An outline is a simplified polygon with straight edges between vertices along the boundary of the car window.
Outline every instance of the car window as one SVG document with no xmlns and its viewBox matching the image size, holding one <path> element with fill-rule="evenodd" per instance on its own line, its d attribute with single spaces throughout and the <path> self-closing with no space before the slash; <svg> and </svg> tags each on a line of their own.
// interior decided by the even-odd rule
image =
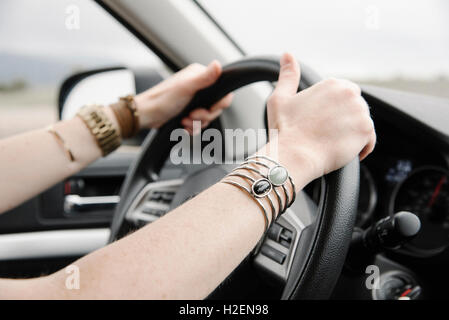
<svg viewBox="0 0 449 320">
<path fill-rule="evenodd" d="M 300 59 L 323 75 L 347 78 L 359 82 L 439 96 L 449 97 L 449 0 L 372 0 L 368 1 L 352 0 L 265 0 L 251 1 L 229 0 L 200 0 L 199 2 L 237 42 L 249 54 L 279 54 L 287 50 L 292 52 Z"/>
<path fill-rule="evenodd" d="M 58 90 L 64 79 L 76 72 L 106 67 L 123 66 L 135 68 L 143 67 L 163 68 L 162 61 L 92 0 L 44 0 L 40 1 L 18 0 L 1 0 L 0 5 L 0 138 L 32 129 L 43 127 L 57 120 L 58 116 L 57 103 Z"/>
</svg>

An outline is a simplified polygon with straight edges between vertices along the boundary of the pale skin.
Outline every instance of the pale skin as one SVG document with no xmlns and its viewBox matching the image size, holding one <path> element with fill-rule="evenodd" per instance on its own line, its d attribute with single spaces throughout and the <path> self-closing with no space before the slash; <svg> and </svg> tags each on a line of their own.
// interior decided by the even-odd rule
<svg viewBox="0 0 449 320">
<path fill-rule="evenodd" d="M 66 290 L 65 283 L 67 274 L 62 270 L 46 277 L 26 280 L 0 280 L 0 298 L 47 299 L 202 299 L 215 289 L 249 253 L 258 242 L 264 231 L 264 220 L 260 208 L 253 199 L 236 187 L 222 183 L 218 183 L 153 223 L 128 236 L 82 258 L 73 263 L 80 268 L 81 281 L 80 290 Z M 361 97 L 359 88 L 349 81 L 329 79 L 297 94 L 300 73 L 299 66 L 291 54 L 284 54 L 281 60 L 281 75 L 268 104 L 269 128 L 278 130 L 278 161 L 289 170 L 298 191 L 315 178 L 342 167 L 356 157 L 363 159 L 374 149 L 376 135 L 366 102 Z M 81 121 L 76 119 L 57 124 L 56 128 L 67 141 L 78 161 L 71 165 L 58 145 L 45 131 L 38 131 L 0 141 L 0 171 L 4 178 L 0 181 L 1 213 L 13 207 L 78 171 L 99 157 L 100 153 L 90 133 Z M 221 68 L 215 61 L 207 67 L 197 65 L 179 73 L 159 86 L 135 98 L 142 116 L 142 127 L 158 127 L 181 111 L 196 91 L 211 84 L 218 78 Z M 181 123 L 192 133 L 192 120 L 212 121 L 232 101 L 229 95 L 215 105 L 212 112 L 201 110 L 194 111 Z M 271 156 L 270 145 L 272 141 L 257 152 Z M 165 106 L 164 112 L 159 108 Z"/>
</svg>

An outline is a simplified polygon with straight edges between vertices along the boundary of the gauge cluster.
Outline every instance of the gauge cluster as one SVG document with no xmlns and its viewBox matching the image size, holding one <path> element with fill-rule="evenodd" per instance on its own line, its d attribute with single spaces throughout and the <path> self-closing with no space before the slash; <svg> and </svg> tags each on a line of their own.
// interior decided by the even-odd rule
<svg viewBox="0 0 449 320">
<path fill-rule="evenodd" d="M 392 195 L 390 203 L 390 213 L 402 211 L 407 211 L 412 212 L 420 218 L 421 222 L 421 229 L 417 236 L 409 243 L 408 247 L 418 253 L 428 254 L 442 252 L 449 244 L 449 171 L 443 168 L 427 166 L 418 168 L 411 173 L 397 185 Z"/>
<path fill-rule="evenodd" d="M 414 256 L 427 257 L 440 253 L 449 247 L 449 168 L 444 155 L 431 149 L 424 145 L 419 145 L 414 141 L 407 140 L 402 137 L 389 135 L 388 138 L 380 136 L 378 145 L 373 153 L 367 160 L 362 162 L 360 180 L 359 214 L 356 223 L 358 227 L 364 228 L 377 220 L 401 211 L 408 211 L 417 215 L 421 221 L 421 229 L 417 236 L 403 248 L 402 253 Z"/>
</svg>

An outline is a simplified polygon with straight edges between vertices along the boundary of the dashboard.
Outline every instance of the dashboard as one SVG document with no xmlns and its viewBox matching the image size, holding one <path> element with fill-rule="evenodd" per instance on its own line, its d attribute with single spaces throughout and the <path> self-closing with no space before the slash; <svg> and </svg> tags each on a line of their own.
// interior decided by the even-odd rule
<svg viewBox="0 0 449 320">
<path fill-rule="evenodd" d="M 380 267 L 380 290 L 367 290 L 366 283 L 368 275 L 364 267 L 359 270 L 351 269 L 350 264 L 354 259 L 349 251 L 346 264 L 332 297 L 339 299 L 398 299 L 404 293 L 419 288 L 419 299 L 440 298 L 447 295 L 444 288 L 449 284 L 446 274 L 449 262 L 449 147 L 447 123 L 442 120 L 447 119 L 448 101 L 372 88 L 364 88 L 364 96 L 370 106 L 377 133 L 377 143 L 374 152 L 361 162 L 359 201 L 356 227 L 365 230 L 382 219 L 402 211 L 408 211 L 418 216 L 421 222 L 421 228 L 417 235 L 398 249 L 380 251 L 374 256 L 369 264 Z"/>
<path fill-rule="evenodd" d="M 404 255 L 425 258 L 434 256 L 445 251 L 449 246 L 449 167 L 445 154 L 432 148 L 427 144 L 412 139 L 403 132 L 393 130 L 390 126 L 379 119 L 376 124 L 378 138 L 376 147 L 373 153 L 360 164 L 360 185 L 358 209 L 358 213 L 355 226 L 364 229 L 383 218 L 402 211 L 407 211 L 413 213 L 421 219 L 421 229 L 417 236 L 403 247 L 399 252 Z M 305 189 L 317 205 L 319 200 L 319 182 L 317 181 Z"/>
<path fill-rule="evenodd" d="M 402 253 L 415 256 L 424 257 L 433 256 L 445 250 L 449 244 L 449 175 L 448 166 L 445 155 L 420 142 L 380 124 L 378 128 L 378 141 L 375 152 L 362 163 L 361 170 L 359 212 L 356 224 L 358 227 L 365 228 L 377 220 L 401 211 L 408 211 L 417 215 L 421 221 L 421 229 L 417 236 L 403 248 Z"/>
</svg>

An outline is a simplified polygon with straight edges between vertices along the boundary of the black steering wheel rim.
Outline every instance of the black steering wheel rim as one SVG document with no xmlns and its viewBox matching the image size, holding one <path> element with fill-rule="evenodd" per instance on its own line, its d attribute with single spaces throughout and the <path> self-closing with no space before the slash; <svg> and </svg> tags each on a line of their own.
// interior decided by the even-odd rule
<svg viewBox="0 0 449 320">
<path fill-rule="evenodd" d="M 297 247 L 290 273 L 282 295 L 282 299 L 325 299 L 329 297 L 342 269 L 349 245 L 356 217 L 359 185 L 359 163 L 357 158 L 342 168 L 323 177 L 321 196 L 317 218 L 310 227 L 305 230 L 301 236 L 301 245 Z M 173 146 L 177 142 L 170 142 L 170 133 L 180 126 L 180 119 L 196 107 L 210 105 L 230 92 L 249 84 L 260 81 L 268 81 L 272 82 L 277 80 L 280 66 L 278 57 L 260 57 L 241 60 L 223 67 L 223 74 L 214 85 L 198 92 L 191 102 L 179 116 L 169 122 L 158 130 L 151 131 L 142 145 L 142 150 L 136 161 L 130 168 L 120 193 L 121 200 L 115 212 L 111 226 L 111 242 L 126 235 L 128 229 L 124 227 L 126 213 L 138 193 L 149 183 L 157 181 L 158 175 Z M 321 79 L 307 66 L 301 65 L 302 74 L 300 88 L 305 89 Z"/>
</svg>

